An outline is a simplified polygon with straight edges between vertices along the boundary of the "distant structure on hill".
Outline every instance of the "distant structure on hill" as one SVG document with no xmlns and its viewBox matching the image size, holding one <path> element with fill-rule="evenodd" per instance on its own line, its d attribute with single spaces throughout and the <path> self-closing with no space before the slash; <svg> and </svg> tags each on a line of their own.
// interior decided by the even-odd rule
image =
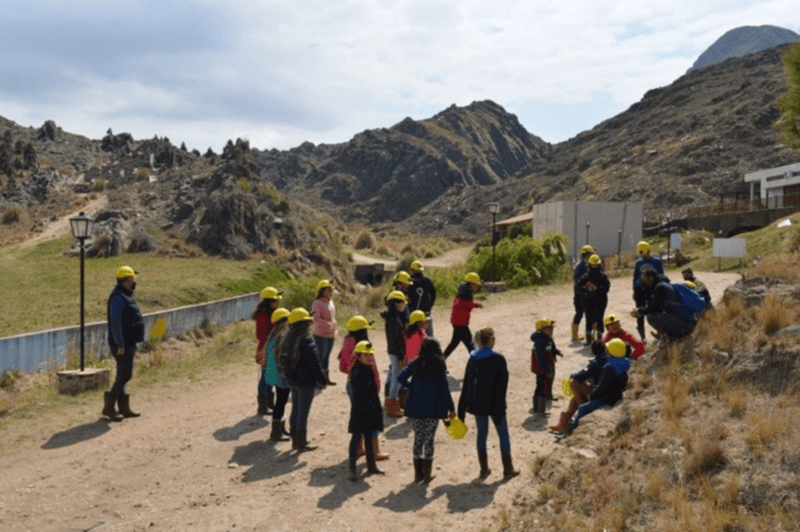
<svg viewBox="0 0 800 532">
<path fill-rule="evenodd" d="M 744 26 L 728 31 L 699 56 L 689 71 L 699 69 L 709 65 L 721 62 L 732 57 L 740 57 L 786 43 L 800 41 L 800 35 L 791 30 L 769 25 L 760 26 Z"/>
</svg>

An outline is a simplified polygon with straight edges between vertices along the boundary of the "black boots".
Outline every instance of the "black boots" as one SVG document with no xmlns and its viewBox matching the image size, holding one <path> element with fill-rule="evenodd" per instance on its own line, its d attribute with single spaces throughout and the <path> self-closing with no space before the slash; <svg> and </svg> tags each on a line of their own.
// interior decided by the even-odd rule
<svg viewBox="0 0 800 532">
<path fill-rule="evenodd" d="M 357 457 L 350 456 L 348 460 L 348 466 L 349 474 L 348 479 L 352 481 L 357 481 L 359 478 L 356 465 L 357 461 Z"/>
<path fill-rule="evenodd" d="M 482 453 L 478 452 L 478 457 L 480 468 L 479 478 L 483 479 L 487 478 L 491 473 L 491 471 L 488 466 L 488 457 L 487 453 Z"/>
<path fill-rule="evenodd" d="M 367 471 L 369 475 L 376 474 L 382 475 L 386 473 L 377 467 L 376 463 L 374 447 L 371 452 L 367 452 L 366 456 L 367 466 Z"/>
<path fill-rule="evenodd" d="M 421 483 L 424 479 L 424 475 L 423 460 L 418 458 L 414 458 L 413 460 L 415 476 L 414 477 L 414 483 Z"/>
<path fill-rule="evenodd" d="M 508 480 L 517 476 L 520 474 L 520 471 L 513 468 L 512 459 L 511 455 L 502 454 L 503 472 L 503 476 L 504 480 Z"/>
<path fill-rule="evenodd" d="M 126 394 L 121 394 L 118 399 L 119 412 L 124 418 L 139 417 L 140 413 L 135 412 L 130 409 L 130 396 Z"/>
<path fill-rule="evenodd" d="M 289 441 L 289 438 L 284 437 L 285 427 L 285 421 L 272 420 L 271 433 L 269 439 L 270 441 L 277 442 Z"/>
<path fill-rule="evenodd" d="M 433 478 L 436 478 L 432 474 L 432 465 L 433 459 L 421 459 L 421 465 L 423 474 L 423 478 L 422 482 L 426 484 L 430 483 Z"/>
<path fill-rule="evenodd" d="M 257 396 L 258 406 L 257 411 L 257 415 L 262 416 L 270 415 L 271 413 L 270 399 L 272 399 L 273 405 L 274 407 L 274 398 L 273 394 L 261 394 Z"/>
<path fill-rule="evenodd" d="M 104 392 L 104 407 L 102 411 L 102 415 L 106 417 L 111 421 L 118 422 L 123 420 L 123 416 L 117 413 L 115 405 L 115 400 L 111 396 L 109 392 Z"/>
<path fill-rule="evenodd" d="M 298 453 L 303 452 L 316 450 L 317 446 L 310 445 L 306 438 L 307 431 L 296 431 L 292 439 L 292 448 L 298 451 Z"/>
</svg>

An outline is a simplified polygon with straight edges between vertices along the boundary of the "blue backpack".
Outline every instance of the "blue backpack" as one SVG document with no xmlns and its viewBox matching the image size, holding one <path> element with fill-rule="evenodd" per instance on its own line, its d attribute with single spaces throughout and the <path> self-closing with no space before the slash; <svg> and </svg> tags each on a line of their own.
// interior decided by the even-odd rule
<svg viewBox="0 0 800 532">
<path fill-rule="evenodd" d="M 668 294 L 666 311 L 685 321 L 697 321 L 695 314 L 702 311 L 706 305 L 704 298 L 695 290 L 681 283 L 665 283 L 671 290 L 668 289 Z"/>
</svg>

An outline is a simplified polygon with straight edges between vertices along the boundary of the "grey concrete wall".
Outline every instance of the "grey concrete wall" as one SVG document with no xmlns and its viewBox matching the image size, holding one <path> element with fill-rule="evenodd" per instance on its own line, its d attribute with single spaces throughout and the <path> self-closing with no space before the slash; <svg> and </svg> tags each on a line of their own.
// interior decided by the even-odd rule
<svg viewBox="0 0 800 532">
<path fill-rule="evenodd" d="M 10 369 L 19 369 L 25 371 L 48 369 L 55 369 L 64 363 L 68 353 L 72 348 L 78 354 L 80 350 L 80 325 L 8 337 L 0 338 L 0 373 Z M 146 338 L 149 338 L 150 332 L 157 319 L 163 317 L 167 325 L 164 338 L 179 337 L 201 326 L 205 322 L 220 325 L 226 325 L 239 321 L 248 319 L 260 299 L 259 293 L 245 295 L 207 303 L 188 306 L 146 314 L 145 321 Z M 107 322 L 88 323 L 84 328 L 85 352 L 108 356 L 107 332 Z"/>
</svg>

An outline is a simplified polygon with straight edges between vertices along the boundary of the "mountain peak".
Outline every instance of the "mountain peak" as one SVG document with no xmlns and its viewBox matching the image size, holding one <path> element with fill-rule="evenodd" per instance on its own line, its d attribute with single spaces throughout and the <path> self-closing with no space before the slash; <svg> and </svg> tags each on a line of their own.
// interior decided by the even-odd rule
<svg viewBox="0 0 800 532">
<path fill-rule="evenodd" d="M 791 30 L 769 25 L 760 26 L 743 26 L 728 31 L 699 56 L 689 71 L 696 70 L 732 57 L 740 57 L 782 44 L 800 41 L 800 35 Z"/>
</svg>

